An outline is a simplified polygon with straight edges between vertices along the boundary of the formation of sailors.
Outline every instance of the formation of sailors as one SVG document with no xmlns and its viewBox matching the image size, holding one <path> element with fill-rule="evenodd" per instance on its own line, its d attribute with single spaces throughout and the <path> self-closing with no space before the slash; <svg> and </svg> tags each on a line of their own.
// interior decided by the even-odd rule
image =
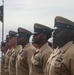
<svg viewBox="0 0 74 75">
<path fill-rule="evenodd" d="M 10 30 L 6 37 L 6 40 L 1 42 L 1 50 L 3 54 L 2 56 L 1 63 L 1 75 L 74 75 L 74 43 L 73 45 L 74 37 L 74 22 L 71 21 L 65 18 L 58 16 L 56 17 L 55 18 L 54 28 L 53 29 L 42 24 L 36 23 L 34 25 L 34 33 L 33 33 L 30 31 L 24 28 L 18 27 L 17 32 Z M 53 42 L 51 44 L 48 40 L 52 37 L 53 38 Z M 31 44 L 29 40 L 32 35 L 33 35 L 32 42 Z"/>
</svg>

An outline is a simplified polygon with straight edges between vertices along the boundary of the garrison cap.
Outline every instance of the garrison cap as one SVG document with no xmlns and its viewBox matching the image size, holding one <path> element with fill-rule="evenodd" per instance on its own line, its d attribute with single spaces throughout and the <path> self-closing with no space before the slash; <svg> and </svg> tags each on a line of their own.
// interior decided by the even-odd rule
<svg viewBox="0 0 74 75">
<path fill-rule="evenodd" d="M 55 26 L 54 24 L 55 29 L 74 29 L 74 22 L 71 21 L 63 17 L 57 16 L 55 18 Z"/>
<path fill-rule="evenodd" d="M 10 30 L 9 33 L 9 38 L 16 37 L 17 32 L 13 31 Z"/>
<path fill-rule="evenodd" d="M 32 34 L 33 33 L 28 30 L 20 27 L 18 28 L 18 32 L 17 36 L 20 37 L 21 36 L 25 36 L 30 37 Z"/>
<path fill-rule="evenodd" d="M 34 26 L 34 32 L 37 33 L 43 33 L 47 34 L 51 33 L 52 29 L 51 28 L 41 24 L 35 23 Z"/>
</svg>

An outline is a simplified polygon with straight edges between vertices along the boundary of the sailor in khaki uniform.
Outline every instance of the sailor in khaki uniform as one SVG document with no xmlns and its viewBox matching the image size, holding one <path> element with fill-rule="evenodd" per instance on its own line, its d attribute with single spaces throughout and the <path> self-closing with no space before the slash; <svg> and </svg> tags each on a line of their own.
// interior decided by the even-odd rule
<svg viewBox="0 0 74 75">
<path fill-rule="evenodd" d="M 18 38 L 18 35 L 20 33 L 16 34 L 16 37 L 17 37 L 17 41 L 15 41 L 15 46 L 14 46 L 14 50 L 10 58 L 10 60 L 9 60 L 9 75 L 16 75 L 16 59 L 19 52 L 22 50 L 22 46 L 21 43 L 18 44 L 19 41 L 18 39 L 20 39 L 22 37 Z M 17 42 L 18 41 L 18 42 Z"/>
<path fill-rule="evenodd" d="M 36 48 L 31 44 L 29 43 L 29 39 L 32 34 L 31 32 L 23 28 L 20 28 L 19 26 L 18 30 L 18 34 L 19 32 L 18 37 L 21 37 L 22 36 L 21 40 L 22 38 L 21 42 L 24 44 L 22 44 L 23 48 L 24 49 L 20 51 L 17 57 L 16 64 L 16 75 L 29 75 L 30 63 L 31 56 L 34 54 Z"/>
<path fill-rule="evenodd" d="M 4 72 L 5 68 L 4 70 L 5 62 L 5 57 L 8 51 L 7 52 L 8 48 L 8 45 L 9 35 L 6 35 L 6 40 L 4 41 L 2 41 L 1 46 L 2 55 L 1 66 L 1 75 L 4 75 Z"/>
<path fill-rule="evenodd" d="M 4 73 L 5 75 L 9 75 L 9 65 L 10 55 L 11 57 L 13 50 L 14 52 L 14 47 L 13 47 L 15 42 L 14 41 L 16 33 L 15 31 L 11 31 L 10 29 L 9 34 L 9 38 L 8 42 L 9 48 L 5 55 L 5 62 L 4 69 Z"/>
<path fill-rule="evenodd" d="M 18 53 L 22 50 L 22 46 L 21 45 L 17 45 L 14 49 L 14 50 L 10 58 L 9 63 L 9 75 L 16 75 L 16 60 Z"/>
<path fill-rule="evenodd" d="M 37 44 L 39 48 L 38 48 L 33 56 L 32 55 L 31 61 L 32 67 L 31 65 L 30 71 L 30 75 L 45 75 L 45 69 L 46 63 L 50 55 L 53 50 L 52 49 L 49 45 L 48 43 L 48 39 L 51 38 L 51 28 L 48 27 L 41 24 L 35 23 L 34 26 L 34 32 L 35 32 L 33 36 L 33 42 Z"/>
<path fill-rule="evenodd" d="M 6 45 L 5 46 L 6 42 L 4 41 L 2 41 L 1 44 L 1 50 L 2 54 L 1 59 L 1 75 L 4 75 L 4 71 L 5 59 L 5 54 L 7 50 Z"/>
<path fill-rule="evenodd" d="M 52 54 L 51 55 L 49 59 L 48 58 L 47 67 L 47 75 L 74 75 L 74 46 L 73 42 L 74 38 L 74 22 L 71 21 L 65 18 L 58 16 L 55 18 L 55 23 L 54 27 L 55 27 L 53 34 L 53 43 L 56 48 Z"/>
</svg>

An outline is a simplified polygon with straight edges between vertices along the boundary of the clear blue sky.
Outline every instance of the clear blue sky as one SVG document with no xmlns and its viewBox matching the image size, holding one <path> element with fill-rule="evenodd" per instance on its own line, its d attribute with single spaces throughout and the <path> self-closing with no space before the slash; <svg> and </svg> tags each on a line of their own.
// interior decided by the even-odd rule
<svg viewBox="0 0 74 75">
<path fill-rule="evenodd" d="M 53 28 L 54 24 L 54 20 L 55 16 L 62 16 L 71 20 L 74 21 L 74 0 L 5 0 L 4 3 L 4 38 L 5 40 L 7 33 L 8 35 L 9 30 L 13 30 L 17 31 L 18 26 L 19 27 L 22 27 L 27 29 L 33 32 L 33 27 L 34 23 L 40 23 Z M 2 30 L 2 24 L 0 21 L 0 37 L 2 37 L 2 33 L 1 34 Z M 2 4 L 2 0 L 0 0 L 0 5 Z M 0 40 L 1 41 L 2 38 Z"/>
</svg>

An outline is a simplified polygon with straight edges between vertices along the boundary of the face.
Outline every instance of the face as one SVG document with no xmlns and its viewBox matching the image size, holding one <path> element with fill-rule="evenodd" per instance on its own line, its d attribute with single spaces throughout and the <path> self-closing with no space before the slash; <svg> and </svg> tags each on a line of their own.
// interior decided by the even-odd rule
<svg viewBox="0 0 74 75">
<path fill-rule="evenodd" d="M 55 31 L 54 29 L 53 36 L 53 43 L 54 47 L 56 47 L 63 44 L 63 43 L 67 42 L 69 37 L 70 37 L 68 33 L 68 30 L 66 29 L 56 29 Z"/>
<path fill-rule="evenodd" d="M 37 44 L 40 44 L 42 42 L 43 38 L 41 37 L 43 37 L 43 33 L 37 33 L 33 35 L 33 37 L 32 41 Z"/>
<path fill-rule="evenodd" d="M 2 48 L 1 46 L 1 50 L 4 54 L 6 51 L 6 47 L 4 45 Z"/>
<path fill-rule="evenodd" d="M 22 45 L 23 41 L 23 37 L 22 36 L 17 38 L 17 43 L 18 45 Z"/>
<path fill-rule="evenodd" d="M 33 43 L 32 45 L 36 48 L 39 48 L 37 44 Z"/>
<path fill-rule="evenodd" d="M 9 40 L 6 42 L 6 48 L 8 49 L 10 45 Z"/>
<path fill-rule="evenodd" d="M 22 45 L 22 46 L 26 45 L 26 43 L 28 40 L 26 36 L 24 37 L 22 36 L 17 38 L 17 43 L 18 45 Z"/>
<path fill-rule="evenodd" d="M 12 44 L 13 45 L 17 43 L 17 37 L 13 37 L 9 40 L 10 44 Z"/>
</svg>

